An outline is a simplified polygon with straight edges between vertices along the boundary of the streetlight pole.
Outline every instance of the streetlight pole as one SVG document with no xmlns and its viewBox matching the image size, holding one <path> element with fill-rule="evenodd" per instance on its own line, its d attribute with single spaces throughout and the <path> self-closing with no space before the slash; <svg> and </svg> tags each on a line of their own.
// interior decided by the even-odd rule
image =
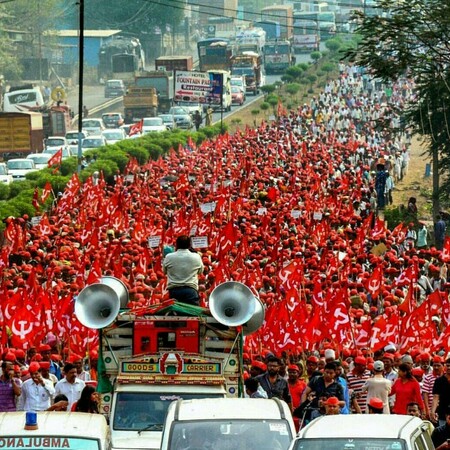
<svg viewBox="0 0 450 450">
<path fill-rule="evenodd" d="M 78 156 L 77 172 L 80 173 L 81 172 L 82 152 L 82 146 L 81 148 L 82 140 L 82 130 L 83 108 L 83 88 L 84 66 L 84 0 L 79 0 L 79 66 L 79 70 L 78 83 L 79 87 L 78 104 L 78 147 L 77 158 Z"/>
</svg>

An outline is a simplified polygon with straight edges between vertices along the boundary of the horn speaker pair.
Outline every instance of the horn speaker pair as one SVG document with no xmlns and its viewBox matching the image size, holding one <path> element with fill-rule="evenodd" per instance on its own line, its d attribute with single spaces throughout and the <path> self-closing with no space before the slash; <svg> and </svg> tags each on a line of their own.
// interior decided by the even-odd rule
<svg viewBox="0 0 450 450">
<path fill-rule="evenodd" d="M 211 313 L 216 320 L 221 323 L 228 326 L 243 326 L 243 334 L 247 335 L 251 334 L 259 329 L 264 321 L 265 311 L 264 306 L 261 301 L 257 298 L 247 286 L 239 282 L 229 281 L 231 282 L 225 282 L 219 285 L 214 289 L 209 298 L 209 306 Z"/>
<path fill-rule="evenodd" d="M 116 318 L 121 308 L 125 308 L 128 302 L 128 290 L 124 283 L 115 277 L 106 276 L 101 278 L 99 283 L 92 284 L 84 288 L 79 294 L 75 303 L 75 314 L 80 323 L 89 328 L 96 329 L 101 329 L 111 324 Z"/>
</svg>

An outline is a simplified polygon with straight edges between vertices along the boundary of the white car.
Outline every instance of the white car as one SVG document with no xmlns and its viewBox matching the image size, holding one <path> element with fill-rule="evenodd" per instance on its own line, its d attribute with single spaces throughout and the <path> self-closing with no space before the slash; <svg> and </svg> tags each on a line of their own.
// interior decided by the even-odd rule
<svg viewBox="0 0 450 450">
<path fill-rule="evenodd" d="M 24 158 L 19 158 L 15 159 L 12 159 L 6 162 L 9 174 L 13 176 L 13 181 L 20 181 L 25 180 L 27 172 L 28 174 L 37 170 L 35 164 L 33 160 Z"/>
<path fill-rule="evenodd" d="M 79 136 L 79 132 L 77 131 L 69 131 L 71 132 L 67 132 L 65 136 L 68 143 L 68 145 L 73 145 L 77 143 L 78 143 Z M 81 134 L 81 138 L 83 139 L 87 137 L 87 132 L 83 132 L 82 130 Z"/>
<path fill-rule="evenodd" d="M 44 145 L 44 152 L 47 152 L 47 150 L 60 150 L 58 149 L 63 148 L 67 147 L 67 141 L 65 137 L 53 136 L 51 136 L 44 140 L 45 147 Z"/>
<path fill-rule="evenodd" d="M 98 148 L 107 145 L 107 142 L 104 136 L 100 135 L 96 135 L 98 136 L 90 136 L 82 140 L 82 151 L 83 153 L 88 150 Z"/>
<path fill-rule="evenodd" d="M 26 159 L 30 159 L 34 161 L 36 169 L 40 170 L 48 167 L 48 162 L 51 158 L 53 156 L 49 153 L 37 153 L 33 154 L 29 154 Z"/>
<path fill-rule="evenodd" d="M 337 415 L 322 416 L 313 420 L 299 432 L 297 438 L 291 443 L 290 450 L 342 449 L 374 449 L 407 450 L 434 449 L 428 429 L 428 425 L 419 418 L 407 415 L 367 414 L 355 414 L 345 415 L 339 414 Z"/>
<path fill-rule="evenodd" d="M 148 117 L 143 119 L 143 133 L 156 132 L 160 132 L 167 131 L 167 128 L 162 119 L 163 118 L 157 117 Z"/>
<path fill-rule="evenodd" d="M 3 184 L 8 184 L 12 183 L 13 179 L 12 175 L 8 172 L 8 169 L 6 164 L 4 163 L 0 163 L 0 183 Z"/>
<path fill-rule="evenodd" d="M 104 124 L 102 119 L 94 118 L 86 118 L 82 120 L 82 130 L 88 134 L 89 135 L 96 135 L 100 134 L 106 129 L 105 124 Z"/>
<path fill-rule="evenodd" d="M 109 129 L 102 131 L 102 135 L 105 139 L 107 144 L 114 144 L 126 138 L 126 134 L 124 130 L 120 128 L 116 128 L 118 129 Z"/>
<path fill-rule="evenodd" d="M 62 149 L 62 160 L 68 159 L 69 158 L 73 156 L 71 149 L 68 146 Z M 60 149 L 61 148 L 56 148 L 58 149 L 44 149 L 43 153 L 41 154 L 48 154 L 52 156 L 56 154 Z"/>
</svg>

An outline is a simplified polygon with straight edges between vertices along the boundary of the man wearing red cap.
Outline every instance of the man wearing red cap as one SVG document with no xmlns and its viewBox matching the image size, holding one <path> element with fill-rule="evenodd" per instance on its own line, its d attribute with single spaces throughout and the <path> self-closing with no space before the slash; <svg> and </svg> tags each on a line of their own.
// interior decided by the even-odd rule
<svg viewBox="0 0 450 450">
<path fill-rule="evenodd" d="M 60 368 L 58 364 L 51 360 L 51 349 L 50 345 L 46 344 L 44 344 L 39 347 L 39 351 L 42 357 L 42 361 L 49 361 L 50 363 L 50 373 L 54 374 L 60 381 L 61 377 L 62 377 Z"/>
<path fill-rule="evenodd" d="M 290 393 L 292 398 L 292 402 L 293 410 L 300 406 L 301 402 L 301 396 L 306 387 L 306 382 L 300 379 L 300 371 L 299 367 L 295 364 L 291 364 L 287 366 L 288 378 L 288 385 Z M 298 418 L 293 418 L 297 428 L 299 427 Z"/>
<path fill-rule="evenodd" d="M 19 399 L 18 409 L 26 411 L 45 411 L 50 407 L 52 399 L 55 393 L 55 390 L 51 381 L 43 378 L 41 373 L 40 364 L 37 362 L 32 362 L 29 367 L 29 371 L 31 378 L 25 381 L 22 386 L 22 393 Z"/>
<path fill-rule="evenodd" d="M 368 379 L 370 378 L 370 371 L 366 369 L 367 365 L 367 361 L 365 357 L 361 356 L 357 356 L 354 361 L 354 367 L 352 371 L 347 374 L 348 387 L 351 394 L 352 401 L 351 402 L 352 412 L 357 413 L 364 413 L 366 408 L 367 392 L 363 392 L 363 387 Z"/>
<path fill-rule="evenodd" d="M 0 412 L 9 412 L 16 411 L 16 398 L 21 395 L 21 384 L 20 380 L 16 378 L 14 373 L 13 362 L 5 359 L 1 365 L 2 372 L 0 376 Z"/>
<path fill-rule="evenodd" d="M 429 420 L 433 401 L 433 397 L 432 393 L 435 380 L 443 374 L 443 361 L 442 357 L 435 355 L 432 360 L 432 372 L 424 376 L 422 386 L 422 393 L 425 406 L 425 410 L 426 416 Z"/>
<path fill-rule="evenodd" d="M 313 377 L 321 375 L 321 373 L 318 369 L 318 365 L 319 361 L 318 357 L 312 355 L 307 358 L 306 365 L 306 370 L 308 378 L 310 381 Z"/>
<path fill-rule="evenodd" d="M 385 407 L 383 400 L 380 399 L 376 397 L 372 397 L 369 401 L 367 407 L 368 414 L 383 414 L 384 412 L 384 405 Z"/>
</svg>

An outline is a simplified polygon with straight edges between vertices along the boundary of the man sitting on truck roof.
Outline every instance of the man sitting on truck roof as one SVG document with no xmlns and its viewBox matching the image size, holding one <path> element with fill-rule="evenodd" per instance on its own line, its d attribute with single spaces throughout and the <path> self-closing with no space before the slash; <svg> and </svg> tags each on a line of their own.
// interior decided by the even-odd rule
<svg viewBox="0 0 450 450">
<path fill-rule="evenodd" d="M 198 275 L 202 273 L 204 269 L 202 259 L 198 253 L 190 250 L 190 237 L 182 235 L 178 237 L 176 241 L 176 251 L 165 256 L 163 263 L 163 271 L 167 276 L 168 280 L 167 287 L 171 298 L 178 301 L 199 306 L 198 281 Z"/>
</svg>

